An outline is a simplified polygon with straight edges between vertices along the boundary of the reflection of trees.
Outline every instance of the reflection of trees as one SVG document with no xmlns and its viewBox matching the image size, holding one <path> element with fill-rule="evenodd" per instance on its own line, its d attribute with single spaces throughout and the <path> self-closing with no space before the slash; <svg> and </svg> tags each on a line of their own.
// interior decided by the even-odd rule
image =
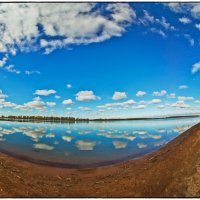
<svg viewBox="0 0 200 200">
<path fill-rule="evenodd" d="M 49 116 L 51 117 L 45 116 L 11 116 L 13 115 L 7 116 L 2 116 L 4 115 L 0 116 L 0 120 L 11 121 L 20 121 L 24 122 L 25 121 L 29 121 L 44 122 L 44 121 L 47 122 L 58 122 L 63 123 L 67 122 L 67 123 L 84 122 L 88 122 L 89 120 L 90 119 L 85 119 L 70 117 L 61 117 Z"/>
</svg>

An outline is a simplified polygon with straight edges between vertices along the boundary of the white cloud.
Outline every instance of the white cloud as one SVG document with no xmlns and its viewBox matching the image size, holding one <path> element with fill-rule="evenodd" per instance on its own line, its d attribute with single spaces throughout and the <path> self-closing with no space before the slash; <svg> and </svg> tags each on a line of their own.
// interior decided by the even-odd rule
<svg viewBox="0 0 200 200">
<path fill-rule="evenodd" d="M 182 108 L 187 108 L 191 106 L 187 104 L 184 104 L 186 103 L 182 100 L 176 102 L 170 105 L 173 107 Z"/>
<path fill-rule="evenodd" d="M 183 35 L 186 40 L 188 40 L 188 41 L 190 45 L 190 46 L 194 46 L 195 42 L 195 41 L 190 34 L 185 34 Z"/>
<path fill-rule="evenodd" d="M 0 52 L 4 53 L 8 52 L 14 55 L 19 51 L 34 51 L 39 48 L 43 48 L 47 54 L 48 53 L 56 49 L 68 46 L 72 44 L 86 44 L 104 41 L 114 36 L 118 37 L 122 35 L 128 25 L 132 23 L 136 16 L 134 10 L 126 3 L 121 3 L 103 4 L 99 7 L 94 3 L 49 3 L 11 3 L 13 4 L 5 3 L 0 5 L 1 36 L 0 37 Z M 54 39 L 55 35 L 63 39 Z M 44 40 L 45 37 L 49 37 L 49 41 Z M 106 16 L 102 13 L 108 12 Z M 38 28 L 39 24 L 42 30 Z M 37 43 L 39 39 L 41 43 Z"/>
<path fill-rule="evenodd" d="M 156 108 L 163 109 L 165 108 L 165 105 L 160 105 Z"/>
<path fill-rule="evenodd" d="M 156 104 L 161 103 L 161 100 L 159 99 L 152 99 L 152 100 L 148 102 L 151 104 Z"/>
<path fill-rule="evenodd" d="M 87 91 L 79 91 L 76 95 L 76 100 L 81 101 L 87 101 L 96 100 L 100 98 L 96 96 L 95 96 L 93 92 L 94 91 L 89 91 L 85 90 Z"/>
<path fill-rule="evenodd" d="M 113 96 L 112 97 L 113 100 L 118 100 L 122 99 L 127 98 L 127 96 L 125 92 L 114 92 Z"/>
<path fill-rule="evenodd" d="M 134 106 L 133 108 L 138 109 L 142 109 L 146 108 L 146 105 L 136 105 L 138 106 Z"/>
<path fill-rule="evenodd" d="M 91 108 L 85 107 L 80 107 L 82 106 L 78 107 L 79 110 L 86 111 L 91 111 Z"/>
<path fill-rule="evenodd" d="M 108 103 L 104 105 L 97 106 L 97 108 L 103 109 L 106 108 L 119 106 L 117 107 L 127 107 L 136 103 L 134 100 L 127 100 L 129 101 L 122 102 L 112 103 Z"/>
<path fill-rule="evenodd" d="M 179 96 L 178 99 L 180 101 L 194 100 L 194 98 L 192 97 L 183 96 Z"/>
<path fill-rule="evenodd" d="M 183 17 L 179 18 L 179 21 L 184 24 L 188 24 L 192 22 L 191 21 L 188 17 Z"/>
<path fill-rule="evenodd" d="M 20 71 L 15 69 L 14 66 L 15 65 L 7 65 L 9 66 L 5 66 L 4 69 L 9 72 L 19 74 L 22 72 Z"/>
<path fill-rule="evenodd" d="M 168 96 L 168 98 L 176 98 L 176 94 L 174 93 L 170 93 Z"/>
<path fill-rule="evenodd" d="M 162 16 L 160 19 L 155 17 L 148 12 L 149 11 L 143 10 L 144 14 L 144 16 L 143 17 L 139 19 L 140 23 L 147 26 L 147 25 L 152 24 L 150 25 L 156 24 L 161 26 L 159 27 L 161 27 L 167 30 L 175 30 L 174 26 L 173 26 L 167 21 L 165 17 Z"/>
<path fill-rule="evenodd" d="M 153 92 L 153 96 L 163 96 L 167 94 L 167 91 L 165 90 L 161 90 L 160 92 L 158 91 Z"/>
<path fill-rule="evenodd" d="M 29 102 L 22 104 L 24 105 L 17 105 L 16 104 L 15 109 L 27 110 L 34 109 L 39 110 L 43 110 L 47 107 L 45 107 L 45 103 L 44 102 L 39 99 L 41 98 L 36 98 L 38 99 L 32 99 L 34 100 Z"/>
<path fill-rule="evenodd" d="M 66 86 L 68 89 L 72 88 L 72 85 L 71 84 L 67 84 Z"/>
<path fill-rule="evenodd" d="M 0 61 L 0 68 L 4 66 L 6 63 L 8 59 L 7 55 L 6 57 L 5 55 Z"/>
<path fill-rule="evenodd" d="M 153 28 L 155 27 L 151 28 L 150 27 L 150 31 L 153 33 L 155 33 L 159 35 L 164 38 L 168 37 L 167 36 L 164 31 L 160 30 L 162 29 Z"/>
<path fill-rule="evenodd" d="M 56 103 L 54 102 L 46 102 L 46 105 L 52 107 L 56 106 Z"/>
<path fill-rule="evenodd" d="M 181 85 L 180 84 L 179 89 L 187 89 L 189 87 L 186 85 Z"/>
<path fill-rule="evenodd" d="M 6 107 L 11 108 L 15 108 L 17 105 L 14 103 L 5 101 L 5 99 L 0 99 L 0 104 L 1 108 Z"/>
<path fill-rule="evenodd" d="M 39 74 L 40 74 L 40 71 L 34 71 L 27 70 L 24 72 L 26 75 Z"/>
<path fill-rule="evenodd" d="M 200 62 L 195 63 L 192 67 L 192 74 L 194 74 L 198 72 L 199 70 L 200 72 Z"/>
<path fill-rule="evenodd" d="M 195 24 L 195 26 L 199 31 L 200 29 L 200 24 Z"/>
<path fill-rule="evenodd" d="M 178 13 L 182 13 L 186 11 L 186 9 L 184 9 L 184 4 L 178 3 L 166 3 L 167 6 L 173 11 Z"/>
<path fill-rule="evenodd" d="M 55 94 L 55 99 L 60 99 L 60 96 L 56 95 Z"/>
<path fill-rule="evenodd" d="M 200 17 L 200 4 L 198 3 L 169 3 L 165 5 L 168 5 L 171 10 L 178 13 L 187 13 L 189 12 L 194 18 L 199 19 Z"/>
<path fill-rule="evenodd" d="M 42 100 L 41 97 L 37 96 L 39 97 L 34 97 L 33 100 L 36 101 L 41 101 Z"/>
<path fill-rule="evenodd" d="M 141 97 L 147 94 L 146 93 L 145 91 L 138 91 L 136 94 L 137 97 Z"/>
<path fill-rule="evenodd" d="M 74 103 L 72 100 L 73 99 L 68 99 L 66 100 L 65 100 L 61 103 L 65 105 L 70 105 Z"/>
<path fill-rule="evenodd" d="M 1 89 L 0 92 L 0 99 L 4 99 L 8 97 L 6 94 L 5 95 Z"/>
<path fill-rule="evenodd" d="M 56 92 L 56 91 L 52 89 L 48 90 L 47 89 L 44 89 L 40 90 L 36 90 L 34 94 L 36 95 L 47 96 L 51 94 L 55 94 Z"/>
</svg>

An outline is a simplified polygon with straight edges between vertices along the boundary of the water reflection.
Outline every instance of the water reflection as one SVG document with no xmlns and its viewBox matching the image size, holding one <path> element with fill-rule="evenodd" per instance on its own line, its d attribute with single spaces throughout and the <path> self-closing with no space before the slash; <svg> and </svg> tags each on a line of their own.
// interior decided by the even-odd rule
<svg viewBox="0 0 200 200">
<path fill-rule="evenodd" d="M 90 123 L 70 124 L 33 123 L 25 122 L 0 122 L 0 150 L 13 153 L 27 158 L 55 163 L 59 163 L 84 166 L 101 163 L 126 159 L 127 158 L 134 158 L 160 148 L 189 128 L 200 121 L 200 118 L 187 118 L 183 119 L 175 119 L 143 121 L 123 121 L 102 123 L 94 122 Z"/>
</svg>

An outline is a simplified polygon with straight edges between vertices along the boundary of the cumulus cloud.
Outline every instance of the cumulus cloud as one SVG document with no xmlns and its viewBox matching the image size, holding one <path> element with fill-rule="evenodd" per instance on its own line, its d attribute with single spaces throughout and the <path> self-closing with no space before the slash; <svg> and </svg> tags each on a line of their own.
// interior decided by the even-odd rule
<svg viewBox="0 0 200 200">
<path fill-rule="evenodd" d="M 81 101 L 87 101 L 96 100 L 100 98 L 98 97 L 95 95 L 94 95 L 93 91 L 89 91 L 85 90 L 87 91 L 80 91 L 74 96 L 76 96 L 76 100 Z"/>
<path fill-rule="evenodd" d="M 86 111 L 91 111 L 92 109 L 88 107 L 80 107 L 82 106 L 78 107 L 79 110 Z"/>
<path fill-rule="evenodd" d="M 62 48 L 74 44 L 80 45 L 81 44 L 86 44 L 100 42 L 110 39 L 112 37 L 120 37 L 125 31 L 127 26 L 133 22 L 136 16 L 134 10 L 126 3 L 120 3 L 104 4 L 100 7 L 94 3 L 61 3 L 63 4 L 55 3 L 1 3 L 0 8 L 1 15 L 0 18 L 1 23 L 0 30 L 1 31 L 0 38 L 0 53 L 9 53 L 14 55 L 19 51 L 25 52 L 30 51 L 34 51 L 42 48 L 47 54 L 58 48 Z M 108 12 L 106 16 L 102 13 Z M 48 36 L 49 40 L 45 40 Z"/>
<path fill-rule="evenodd" d="M 136 94 L 137 97 L 141 97 L 147 94 L 146 93 L 145 91 L 138 91 Z"/>
<path fill-rule="evenodd" d="M 52 107 L 56 106 L 56 103 L 54 102 L 46 102 L 46 105 Z"/>
<path fill-rule="evenodd" d="M 195 63 L 192 67 L 192 74 L 194 74 L 198 72 L 199 70 L 200 72 L 200 62 Z"/>
<path fill-rule="evenodd" d="M 68 99 L 66 100 L 65 100 L 61 103 L 65 105 L 70 105 L 74 103 L 72 100 L 73 99 Z"/>
<path fill-rule="evenodd" d="M 41 101 L 42 100 L 38 97 L 37 97 L 33 99 L 34 100 L 29 102 L 22 104 L 24 105 L 16 105 L 16 103 L 14 108 L 16 109 L 27 110 L 35 109 L 38 110 L 42 110 L 46 109 L 45 104 L 45 102 Z"/>
<path fill-rule="evenodd" d="M 176 98 L 176 94 L 175 93 L 171 93 L 166 97 L 171 98 Z"/>
<path fill-rule="evenodd" d="M 6 94 L 5 95 L 1 89 L 0 92 L 0 99 L 4 99 L 8 97 Z"/>
<path fill-rule="evenodd" d="M 7 108 L 5 107 L 10 108 L 15 108 L 17 105 L 16 104 L 5 100 L 6 99 L 0 98 L 0 107 L 3 108 Z M 1 94 L 2 96 L 5 94 Z"/>
<path fill-rule="evenodd" d="M 159 99 L 152 99 L 152 100 L 148 102 L 151 104 L 156 104 L 161 103 L 161 100 Z"/>
<path fill-rule="evenodd" d="M 197 18 L 195 19 L 199 19 L 200 17 L 200 4 L 198 3 L 170 3 L 166 4 L 171 10 L 177 13 L 190 13 L 192 17 Z"/>
<path fill-rule="evenodd" d="M 180 96 L 179 95 L 178 100 L 181 101 L 194 100 L 194 98 L 189 96 Z"/>
<path fill-rule="evenodd" d="M 112 97 L 113 100 L 118 100 L 122 99 L 127 98 L 127 96 L 125 92 L 114 92 L 113 96 Z"/>
<path fill-rule="evenodd" d="M 163 105 L 160 105 L 156 108 L 163 109 L 167 106 Z"/>
<path fill-rule="evenodd" d="M 162 91 L 157 91 L 153 92 L 153 96 L 163 96 L 167 94 L 167 91 L 165 90 L 160 90 Z"/>
<path fill-rule="evenodd" d="M 192 22 L 191 21 L 188 17 L 183 17 L 179 18 L 179 21 L 184 24 L 188 24 Z"/>
<path fill-rule="evenodd" d="M 36 90 L 34 94 L 37 95 L 43 96 L 47 96 L 51 94 L 55 94 L 57 92 L 55 90 L 51 89 L 50 90 L 46 89 L 41 89 L 43 90 Z"/>
<path fill-rule="evenodd" d="M 180 100 L 170 105 L 173 107 L 182 108 L 187 108 L 191 106 L 187 104 L 184 104 L 186 103 L 182 100 Z"/>
<path fill-rule="evenodd" d="M 55 99 L 60 99 L 60 96 L 56 95 L 55 94 Z"/>
<path fill-rule="evenodd" d="M 97 108 L 103 109 L 106 108 L 119 106 L 117 107 L 127 107 L 136 103 L 134 100 L 127 100 L 129 101 L 122 102 L 112 103 L 108 103 L 104 105 L 97 106 Z"/>
<path fill-rule="evenodd" d="M 199 24 L 195 24 L 195 26 L 199 31 L 200 29 L 200 22 Z"/>
<path fill-rule="evenodd" d="M 133 108 L 138 109 L 142 109 L 146 108 L 146 105 L 136 105 L 138 106 L 133 106 Z"/>
<path fill-rule="evenodd" d="M 71 84 L 67 84 L 66 86 L 68 89 L 72 88 L 72 85 Z"/>
<path fill-rule="evenodd" d="M 6 57 L 5 55 L 0 61 L 0 68 L 4 66 L 6 63 L 8 59 L 7 55 Z"/>
</svg>

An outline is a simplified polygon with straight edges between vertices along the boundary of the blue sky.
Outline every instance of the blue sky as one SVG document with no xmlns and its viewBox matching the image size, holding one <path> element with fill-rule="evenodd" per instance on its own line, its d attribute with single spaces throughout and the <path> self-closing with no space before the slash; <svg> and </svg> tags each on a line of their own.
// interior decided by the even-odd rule
<svg viewBox="0 0 200 200">
<path fill-rule="evenodd" d="M 0 8 L 0 59 L 0 114 L 31 115 L 48 115 L 86 117 L 140 117 L 199 113 L 200 107 L 199 85 L 200 81 L 200 42 L 199 38 L 200 30 L 200 4 L 169 3 L 171 4 L 155 3 L 101 3 L 97 4 L 85 3 L 58 3 L 54 5 L 41 3 L 26 4 L 12 3 L 1 3 Z"/>
</svg>

